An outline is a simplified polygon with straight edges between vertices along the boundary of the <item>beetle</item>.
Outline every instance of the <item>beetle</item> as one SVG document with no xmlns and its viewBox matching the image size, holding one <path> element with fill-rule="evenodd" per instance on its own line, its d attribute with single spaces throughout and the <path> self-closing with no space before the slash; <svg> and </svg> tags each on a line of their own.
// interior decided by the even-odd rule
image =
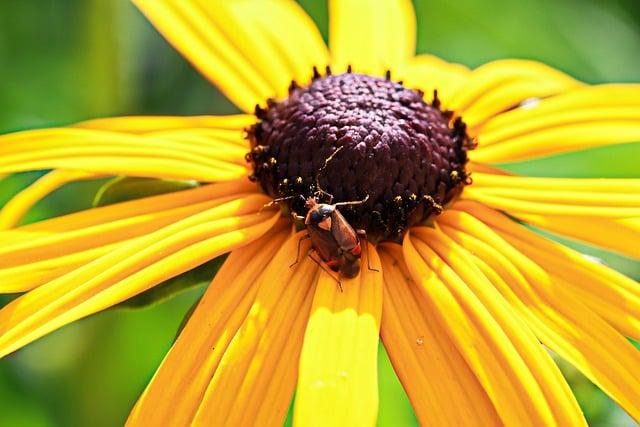
<svg viewBox="0 0 640 427">
<path fill-rule="evenodd" d="M 299 240 L 296 260 L 291 264 L 290 268 L 299 262 L 301 242 L 310 238 L 312 246 L 308 254 L 310 258 L 324 268 L 321 263 L 311 256 L 314 251 L 319 254 L 322 261 L 332 270 L 347 278 L 352 278 L 357 276 L 360 270 L 360 261 L 362 248 L 359 235 L 366 238 L 366 231 L 354 229 L 336 207 L 366 203 L 369 198 L 368 194 L 363 200 L 346 202 L 332 203 L 333 195 L 322 189 L 319 182 L 319 176 L 336 154 L 345 147 L 340 145 L 330 156 L 326 158 L 324 164 L 316 176 L 316 196 L 306 197 L 305 206 L 308 210 L 306 216 L 301 216 L 294 212 L 290 213 L 295 221 L 303 221 L 308 234 Z M 295 195 L 274 199 L 264 207 L 297 197 L 302 197 L 302 195 Z M 328 195 L 329 203 L 320 203 L 318 196 L 322 194 Z M 373 271 L 379 271 L 370 266 L 368 258 L 368 268 Z M 336 278 L 341 290 L 342 288 L 340 280 Z"/>
<path fill-rule="evenodd" d="M 338 272 L 346 278 L 352 278 L 358 275 L 360 268 L 360 261 L 362 250 L 359 235 L 365 235 L 364 230 L 355 231 L 336 207 L 341 206 L 365 203 L 368 199 L 368 195 L 362 201 L 334 203 L 320 203 L 313 197 L 307 198 L 305 205 L 309 210 L 305 217 L 299 216 L 294 213 L 293 215 L 296 220 L 304 220 L 308 235 L 300 240 L 299 245 L 302 240 L 309 238 L 312 244 L 312 250 L 318 253 L 323 262 L 333 271 Z M 298 256 L 294 265 L 298 262 L 299 254 L 298 248 Z"/>
<path fill-rule="evenodd" d="M 308 234 L 299 241 L 297 258 L 292 266 L 298 262 L 301 241 L 310 238 L 312 246 L 309 257 L 314 250 L 326 265 L 333 271 L 347 278 L 352 278 L 357 276 L 360 270 L 360 260 L 362 252 L 362 248 L 359 235 L 366 239 L 366 230 L 355 230 L 344 217 L 337 208 L 343 206 L 363 204 L 370 198 L 368 194 L 363 200 L 333 203 L 333 195 L 322 189 L 319 182 L 319 176 L 336 154 L 345 147 L 340 145 L 330 156 L 326 158 L 324 164 L 316 176 L 316 185 L 317 193 L 328 195 L 329 203 L 320 203 L 316 197 L 307 197 L 305 204 L 308 211 L 305 217 L 292 213 L 294 220 L 304 221 Z M 373 271 L 378 271 L 370 266 L 368 257 L 368 268 Z M 341 290 L 341 282 L 337 280 Z"/>
</svg>

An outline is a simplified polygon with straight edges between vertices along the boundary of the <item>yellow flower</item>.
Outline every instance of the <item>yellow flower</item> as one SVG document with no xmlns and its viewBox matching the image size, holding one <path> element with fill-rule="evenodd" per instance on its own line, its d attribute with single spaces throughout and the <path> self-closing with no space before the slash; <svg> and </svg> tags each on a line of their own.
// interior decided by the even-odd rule
<svg viewBox="0 0 640 427">
<path fill-rule="evenodd" d="M 520 225 L 521 221 L 640 259 L 640 180 L 535 178 L 511 175 L 490 165 L 640 139 L 640 84 L 588 86 L 544 65 L 522 60 L 499 60 L 473 70 L 426 55 L 415 56 L 415 18 L 410 1 L 330 0 L 329 50 L 308 16 L 292 1 L 135 0 L 139 8 L 177 49 L 247 114 L 219 117 L 130 117 L 96 120 L 65 128 L 30 131 L 0 136 L 0 174 L 43 169 L 53 170 L 9 202 L 0 215 L 0 293 L 27 292 L 0 310 L 0 358 L 64 325 L 121 302 L 220 255 L 231 252 L 130 415 L 129 424 L 281 425 L 295 389 L 294 422 L 299 425 L 375 425 L 378 403 L 376 352 L 380 336 L 422 425 L 585 425 L 584 418 L 569 388 L 544 346 L 572 363 L 636 419 L 640 421 L 640 354 L 624 336 L 640 340 L 640 287 L 638 283 Z M 314 66 L 323 71 L 327 65 L 339 76 L 351 66 L 358 84 L 392 86 L 383 76 L 388 69 L 403 94 L 423 92 L 428 100 L 437 89 L 438 99 L 418 105 L 452 121 L 443 130 L 455 140 L 455 151 L 429 152 L 429 162 L 461 162 L 438 178 L 452 194 L 424 193 L 427 225 L 404 221 L 411 228 L 380 232 L 383 242 L 363 248 L 363 268 L 355 279 L 327 274 L 327 265 L 304 256 L 290 265 L 311 246 L 292 230 L 291 221 L 273 208 L 262 209 L 271 200 L 262 190 L 277 192 L 255 155 L 248 165 L 244 154 L 294 121 L 276 125 L 293 79 L 293 94 L 304 94 Z M 117 175 L 199 181 L 197 188 L 97 208 L 14 228 L 33 203 L 60 186 L 75 180 Z M 340 167 L 339 159 L 313 165 L 305 179 Z M 410 196 L 392 194 L 409 217 L 416 207 Z M 381 171 L 351 166 L 358 179 Z M 368 102 L 347 107 L 348 114 L 369 111 Z M 397 219 L 391 207 L 381 225 Z M 246 179 L 253 173 L 263 189 Z M 340 81 L 316 75 L 318 82 Z M 471 172 L 474 183 L 460 181 Z M 421 121 L 422 132 L 434 123 Z M 467 126 L 453 125 L 459 116 Z M 373 109 L 374 120 L 385 111 Z M 250 113 L 259 105 L 258 120 Z"/>
</svg>

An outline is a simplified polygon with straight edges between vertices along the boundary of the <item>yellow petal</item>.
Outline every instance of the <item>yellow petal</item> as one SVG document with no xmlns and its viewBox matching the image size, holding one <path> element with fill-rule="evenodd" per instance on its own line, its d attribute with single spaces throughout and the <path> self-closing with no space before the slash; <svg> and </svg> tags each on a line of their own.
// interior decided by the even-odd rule
<svg viewBox="0 0 640 427">
<path fill-rule="evenodd" d="M 584 191 L 591 192 L 622 193 L 637 194 L 640 190 L 640 179 L 613 179 L 599 178 L 595 179 L 577 178 L 557 178 L 535 177 L 519 176 L 509 175 L 502 173 L 497 168 L 490 172 L 477 171 L 473 175 L 473 181 L 474 187 L 491 188 L 512 188 L 528 190 L 551 190 L 555 191 L 576 192 Z"/>
<path fill-rule="evenodd" d="M 514 214 L 536 214 L 564 216 L 616 218 L 640 217 L 640 198 L 632 196 L 593 193 L 561 192 L 535 190 L 505 189 L 501 192 L 495 190 L 488 190 L 471 186 L 466 188 L 463 194 L 464 199 L 480 202 L 488 206 Z"/>
<path fill-rule="evenodd" d="M 221 91 L 241 109 L 246 112 L 251 112 L 255 105 L 263 103 L 265 99 L 275 95 L 277 91 L 259 71 L 224 34 L 207 16 L 206 10 L 202 10 L 196 2 L 188 1 L 177 2 L 161 0 L 134 0 L 134 4 L 141 10 L 163 36 L 208 79 L 219 87 Z"/>
<path fill-rule="evenodd" d="M 277 91 L 275 96 L 282 98 L 287 96 L 287 91 L 292 79 L 302 85 L 307 84 L 313 75 L 312 71 L 314 66 L 321 69 L 329 63 L 329 52 L 315 23 L 294 0 L 273 0 L 266 2 L 258 0 L 246 2 L 228 2 L 228 7 L 212 9 L 212 17 L 221 27 L 225 27 L 230 38 L 241 47 L 245 56 L 249 57 L 262 73 L 269 75 L 269 80 Z M 207 4 L 204 0 L 200 4 Z"/>
<path fill-rule="evenodd" d="M 506 235 L 505 240 L 509 241 L 512 245 L 525 254 L 550 273 L 554 281 L 560 286 L 579 300 L 625 335 L 640 340 L 640 287 L 637 282 L 625 277 L 617 278 L 615 274 L 598 276 L 593 274 L 593 269 L 588 269 L 589 265 L 572 262 L 567 256 L 549 257 L 547 253 L 555 253 L 554 248 L 547 252 L 528 242 Z M 534 235 L 529 241 L 536 241 L 538 236 Z"/>
<path fill-rule="evenodd" d="M 484 94 L 466 109 L 462 113 L 464 121 L 469 128 L 471 133 L 479 136 L 482 135 L 481 126 L 492 118 L 505 111 L 509 111 L 515 107 L 524 104 L 526 105 L 526 101 L 540 98 L 544 98 L 565 92 L 573 88 L 579 86 L 577 82 L 561 79 L 557 80 L 537 79 L 536 77 L 528 76 L 511 81 L 502 82 L 499 86 Z"/>
<path fill-rule="evenodd" d="M 435 272 L 439 273 L 454 295 L 466 302 L 468 312 L 478 313 L 470 316 L 470 321 L 479 324 L 482 317 L 493 338 L 490 342 L 494 352 L 501 352 L 496 359 L 504 358 L 502 364 L 508 366 L 506 374 L 512 378 L 502 380 L 502 385 L 495 384 L 494 403 L 504 422 L 509 425 L 509 417 L 514 416 L 518 408 L 518 401 L 513 395 L 518 394 L 522 397 L 520 401 L 523 419 L 519 422 L 529 422 L 535 425 L 573 425 L 582 418 L 579 409 L 559 371 L 544 349 L 527 327 L 479 270 L 474 265 L 468 253 L 435 230 L 422 227 L 411 232 L 416 236 L 413 241 L 421 255 L 431 257 L 430 263 Z M 492 367 L 485 365 L 482 369 L 489 371 Z M 425 244 L 437 251 L 437 256 Z M 505 414 L 505 408 L 512 406 Z M 496 373 L 486 372 L 489 376 Z"/>
<path fill-rule="evenodd" d="M 555 154 L 607 145 L 635 142 L 640 140 L 640 121 L 637 117 L 633 119 L 621 118 L 612 118 L 607 120 L 579 123 L 572 123 L 528 132 L 501 142 L 483 147 L 480 135 L 478 148 L 469 153 L 473 161 L 494 163 L 519 161 L 547 156 Z"/>
<path fill-rule="evenodd" d="M 244 152 L 248 151 L 250 145 L 246 135 L 246 128 L 238 129 L 209 128 L 203 127 L 188 127 L 190 128 L 156 130 L 145 133 L 145 135 L 152 136 L 175 138 L 178 142 L 183 138 L 187 138 L 185 143 L 191 143 L 197 145 L 203 145 L 203 139 L 210 141 L 220 142 L 236 148 L 242 148 Z"/>
<path fill-rule="evenodd" d="M 329 0 L 329 39 L 332 57 L 332 65 L 340 72 L 344 72 L 350 64 L 356 72 L 381 76 L 388 70 L 394 70 L 402 65 L 415 54 L 416 20 L 412 4 L 410 0 L 380 0 L 373 5 L 365 0 Z"/>
<path fill-rule="evenodd" d="M 248 196 L 245 200 L 230 202 L 194 215 L 135 240 L 63 276 L 37 288 L 7 305 L 0 312 L 0 357 L 12 352 L 45 334 L 73 321 L 114 305 L 220 255 L 253 241 L 271 229 L 279 216 L 272 213 L 255 214 L 265 204 L 266 196 Z"/>
<path fill-rule="evenodd" d="M 401 246 L 393 244 L 383 244 L 381 255 L 384 277 L 384 299 L 381 332 L 381 337 L 394 367 L 409 397 L 421 425 L 452 426 L 476 425 L 480 422 L 484 425 L 502 425 L 493 405 L 486 393 L 452 341 L 442 328 L 438 327 L 438 322 L 434 314 L 427 306 L 416 284 L 412 281 L 402 258 Z"/>
<path fill-rule="evenodd" d="M 238 115 L 216 116 L 128 116 L 109 118 L 103 118 L 90 120 L 79 123 L 74 126 L 84 128 L 137 134 L 173 130 L 182 130 L 192 128 L 206 128 L 223 129 L 235 131 L 240 131 L 255 123 L 256 119 L 254 115 L 244 114 L 236 114 Z"/>
<path fill-rule="evenodd" d="M 522 319 L 492 286 L 490 281 L 474 263 L 471 253 L 440 232 L 422 227 L 416 230 L 416 234 L 429 244 L 465 282 L 482 303 L 492 314 L 516 347 L 538 385 L 551 412 L 554 420 L 559 425 L 574 425 L 585 424 L 581 411 L 568 385 L 557 367 L 545 349 L 541 346 L 533 332 L 524 324 Z M 541 399 L 536 405 L 539 409 L 543 407 Z M 529 394 L 533 401 L 534 396 Z"/>
<path fill-rule="evenodd" d="M 569 76 L 543 64 L 534 61 L 518 60 L 497 60 L 484 65 L 472 71 L 464 85 L 460 87 L 447 105 L 461 116 L 472 130 L 499 113 L 510 109 L 533 97 L 544 97 L 563 92 L 582 85 Z"/>
<path fill-rule="evenodd" d="M 574 279 L 567 280 L 560 277 L 559 272 L 550 274 L 554 283 L 563 288 L 574 298 L 578 298 L 582 303 L 612 326 L 623 335 L 638 340 L 640 337 L 640 299 L 637 294 L 631 294 L 620 292 L 609 292 L 609 289 L 603 289 L 601 287 L 595 291 L 591 286 L 587 288 L 581 283 Z M 540 261 L 539 255 L 533 251 L 529 255 L 531 259 L 535 260 L 540 265 L 544 267 L 544 263 Z M 553 271 L 556 269 L 552 267 L 548 271 Z M 604 297 L 600 296 L 604 293 L 608 293 Z M 524 253 L 528 248 L 523 248 Z M 619 308 L 622 304 L 623 308 Z"/>
<path fill-rule="evenodd" d="M 592 86 L 585 86 L 517 108 L 501 114 L 488 121 L 482 128 L 482 140 L 484 145 L 505 141 L 521 135 L 553 127 L 574 123 L 597 120 L 605 120 L 613 118 L 616 114 L 621 113 L 622 117 L 627 117 L 640 107 L 640 84 L 603 84 Z"/>
<path fill-rule="evenodd" d="M 569 204 L 616 207 L 637 205 L 640 200 L 640 179 L 591 179 L 545 178 L 498 175 L 494 172 L 488 173 L 477 171 L 473 173 L 473 188 L 486 194 L 532 201 L 552 203 L 563 202 Z M 607 218 L 583 216 L 541 215 L 511 211 L 511 214 L 524 221 L 563 235 L 620 252 L 640 259 L 640 247 L 636 244 L 640 239 L 640 221 L 636 218 Z"/>
<path fill-rule="evenodd" d="M 467 168 L 472 174 L 478 173 L 494 175 L 503 176 L 507 176 L 512 174 L 505 170 L 496 167 L 481 163 L 478 163 L 471 160 L 467 164 Z"/>
<path fill-rule="evenodd" d="M 473 160 L 483 162 L 498 162 L 522 160 L 604 145 L 634 142 L 640 140 L 640 84 L 618 84 L 583 87 L 505 113 L 488 122 L 482 129 L 479 136 L 479 146 L 472 154 Z"/>
<path fill-rule="evenodd" d="M 640 259 L 640 224 L 636 218 L 622 219 L 606 219 L 595 217 L 588 217 L 582 218 L 555 216 L 547 216 L 527 214 L 517 214 L 517 217 L 523 221 L 562 235 L 618 252 L 622 254 Z"/>
<path fill-rule="evenodd" d="M 229 116 L 189 116 L 179 117 L 175 116 L 121 117 L 102 119 L 97 119 L 79 123 L 74 127 L 135 134 L 142 134 L 152 137 L 157 140 L 164 139 L 178 143 L 183 148 L 200 149 L 202 154 L 206 152 L 206 156 L 246 166 L 245 154 L 250 149 L 245 130 L 256 121 L 256 117 L 252 115 L 231 115 Z"/>
<path fill-rule="evenodd" d="M 564 281 L 557 282 L 537 264 L 544 258 L 553 258 L 549 252 L 533 260 L 515 248 L 517 239 L 496 229 L 517 227 L 530 234 L 534 234 L 514 224 L 508 224 L 509 220 L 489 211 L 476 210 L 473 215 L 478 215 L 483 219 L 490 218 L 491 222 L 485 225 L 471 216 L 453 212 L 444 216 L 441 221 L 475 237 L 476 244 L 469 238 L 459 240 L 470 247 L 495 273 L 493 283 L 506 294 L 513 291 L 523 303 L 513 305 L 523 311 L 523 315 L 545 344 L 572 363 L 636 418 L 640 415 L 639 378 L 640 354 L 628 341 L 567 290 Z M 572 264 L 564 264 L 569 269 Z"/>
<path fill-rule="evenodd" d="M 309 79 L 313 65 L 325 65 L 328 55 L 320 35 L 310 18 L 292 1 L 209 2 L 202 0 L 134 0 L 134 2 L 168 40 L 209 79 L 215 84 L 239 107 L 246 112 L 252 111 L 256 104 L 264 104 L 269 97 L 283 97 L 292 78 Z"/>
<path fill-rule="evenodd" d="M 272 258 L 276 261 L 289 265 L 283 252 L 274 258 L 290 233 L 281 225 L 259 239 L 242 248 L 233 251 L 220 269 L 184 328 L 168 353 L 130 415 L 127 425 L 153 425 L 165 423 L 169 421 L 174 425 L 185 425 L 191 423 L 201 402 L 207 388 L 233 338 L 247 316 L 258 291 L 258 280 L 264 273 Z M 165 403 L 172 402 L 171 406 Z"/>
<path fill-rule="evenodd" d="M 443 109 L 449 108 L 448 101 L 453 95 L 467 80 L 471 72 L 463 65 L 459 64 L 449 63 L 431 55 L 419 55 L 407 60 L 404 66 L 392 68 L 399 71 L 391 77 L 402 81 L 406 87 L 418 89 L 422 90 L 425 94 L 425 99 L 430 102 L 433 98 L 434 91 L 437 90 L 440 101 Z"/>
<path fill-rule="evenodd" d="M 576 265 L 575 271 L 581 270 L 587 272 L 604 286 L 605 283 L 613 288 L 629 292 L 635 295 L 640 295 L 637 282 L 625 276 L 610 268 L 586 258 L 581 254 L 565 246 L 542 237 L 516 224 L 504 215 L 479 203 L 467 201 L 461 201 L 453 205 L 454 209 L 467 212 L 493 227 L 516 237 L 521 240 L 541 249 L 550 254 L 549 260 L 553 261 L 558 260 L 566 266 Z M 635 221 L 634 217 L 624 221 Z"/>
<path fill-rule="evenodd" d="M 580 191 L 563 191 L 550 187 L 545 190 L 502 187 L 489 187 L 481 188 L 475 185 L 472 191 L 494 196 L 518 200 L 554 204 L 560 203 L 579 206 L 596 206 L 609 207 L 614 209 L 620 207 L 636 207 L 640 206 L 640 193 L 618 193 L 603 191 L 589 191 L 589 182 L 585 179 L 584 188 Z M 620 180 L 622 184 L 627 180 Z M 631 184 L 632 179 L 627 181 Z"/>
<path fill-rule="evenodd" d="M 147 135 L 152 136 L 156 139 L 191 146 L 207 153 L 207 157 L 213 158 L 219 161 L 229 163 L 234 163 L 246 168 L 246 175 L 250 175 L 249 166 L 245 158 L 246 153 L 250 150 L 249 144 L 244 135 L 246 131 L 231 131 L 215 129 L 197 128 L 190 128 L 182 130 L 173 130 L 149 133 Z"/>
<path fill-rule="evenodd" d="M 59 255 L 61 254 L 50 253 L 51 258 L 25 260 L 23 264 L 0 268 L 0 294 L 5 293 L 16 293 L 25 292 L 44 284 L 94 260 L 128 242 L 128 240 L 99 246 L 85 250 Z M 53 252 L 50 248 L 49 252 Z"/>
<path fill-rule="evenodd" d="M 308 426 L 347 425 L 354 426 L 371 426 L 375 424 L 378 410 L 377 369 L 377 352 L 382 305 L 383 281 L 381 271 L 373 271 L 362 267 L 359 277 L 349 280 L 342 279 L 342 293 L 335 279 L 322 270 L 318 281 L 300 359 L 299 377 L 294 412 L 294 424 Z M 368 251 L 372 267 L 380 269 L 380 262 L 374 247 L 370 245 Z"/>
<path fill-rule="evenodd" d="M 463 197 L 472 200 L 476 200 L 511 213 L 517 216 L 529 214 L 554 214 L 558 217 L 574 216 L 615 217 L 640 216 L 640 179 L 575 179 L 526 177 L 480 173 L 473 173 L 474 185 L 466 189 Z"/>
<path fill-rule="evenodd" d="M 296 385 L 299 358 L 314 293 L 318 266 L 307 256 L 291 268 L 291 260 L 295 260 L 297 247 L 303 232 L 292 236 L 260 278 L 258 294 L 246 318 L 227 349 L 207 389 L 194 421 L 196 425 L 243 425 L 282 426 Z M 304 254 L 309 248 L 308 241 L 301 248 Z"/>
<path fill-rule="evenodd" d="M 98 174 L 144 176 L 161 178 L 192 179 L 203 181 L 221 181 L 241 178 L 247 174 L 247 169 L 235 163 L 215 159 L 205 147 L 185 141 L 178 141 L 99 130 L 75 128 L 61 128 L 28 131 L 0 136 L 0 172 L 14 172 L 43 169 L 54 169 L 61 168 L 81 170 Z"/>
<path fill-rule="evenodd" d="M 516 286 L 510 286 L 487 264 L 498 265 L 505 259 L 503 255 L 493 249 L 488 256 L 487 245 L 456 229 L 444 225 L 440 228 L 461 246 L 469 250 L 469 256 L 479 269 L 476 273 L 486 278 L 496 289 L 509 304 L 521 321 L 525 322 L 534 334 L 544 342 L 548 335 L 548 328 L 545 323 L 538 318 L 538 312 L 531 307 L 532 303 L 523 294 L 527 294 L 528 284 L 524 281 Z M 549 390 L 550 401 L 555 406 L 554 412 L 564 418 L 567 425 L 574 425 L 585 424 L 584 418 L 570 389 L 562 377 L 557 367 L 550 363 L 548 368 L 555 386 Z M 453 214 L 449 214 L 446 219 L 449 220 Z"/>
<path fill-rule="evenodd" d="M 56 258 L 141 236 L 187 217 L 233 200 L 243 199 L 249 192 L 241 190 L 247 187 L 241 183 L 226 183 L 206 186 L 178 192 L 135 200 L 100 208 L 92 209 L 43 221 L 0 233 L 0 277 L 5 275 L 2 268 L 26 265 L 39 261 Z"/>
<path fill-rule="evenodd" d="M 6 203 L 4 207 L 0 210 L 0 230 L 7 229 L 15 227 L 33 206 L 49 194 L 66 184 L 77 180 L 98 178 L 99 176 L 84 172 L 69 170 L 57 170 L 47 174 L 20 192 Z"/>
<path fill-rule="evenodd" d="M 57 232 L 73 230 L 145 214 L 182 207 L 189 204 L 195 204 L 213 199 L 231 196 L 240 196 L 247 193 L 257 193 L 257 186 L 244 178 L 239 180 L 214 184 L 205 185 L 191 189 L 137 199 L 106 206 L 86 210 L 29 224 L 16 229 L 2 232 L 11 236 L 11 240 L 25 240 L 18 237 L 20 233 L 47 234 Z M 25 236 L 30 239 L 29 234 Z"/>
</svg>

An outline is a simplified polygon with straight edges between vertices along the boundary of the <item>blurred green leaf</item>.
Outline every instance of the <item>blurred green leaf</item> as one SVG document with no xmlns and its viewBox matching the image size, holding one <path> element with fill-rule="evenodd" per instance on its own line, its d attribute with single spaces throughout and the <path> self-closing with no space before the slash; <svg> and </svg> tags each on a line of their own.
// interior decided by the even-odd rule
<svg viewBox="0 0 640 427">
<path fill-rule="evenodd" d="M 380 341 L 378 351 L 379 399 L 380 403 L 377 423 L 378 427 L 386 427 L 417 426 L 418 422 L 408 397 L 394 370 L 390 360 L 382 343 Z"/>
<path fill-rule="evenodd" d="M 532 0 L 524 1 L 502 0 L 481 1 L 475 0 L 415 0 L 418 23 L 418 51 L 431 53 L 448 60 L 476 67 L 492 60 L 506 58 L 522 58 L 539 60 L 587 82 L 618 81 L 637 81 L 640 67 L 640 27 L 638 23 L 640 16 L 637 12 L 625 9 L 637 8 L 638 0 Z"/>
<path fill-rule="evenodd" d="M 226 255 L 219 257 L 189 271 L 166 281 L 146 291 L 115 306 L 115 308 L 144 308 L 164 301 L 180 293 L 193 288 L 209 284 L 226 258 Z"/>
<path fill-rule="evenodd" d="M 0 294 L 0 308 L 1 308 L 8 304 L 15 299 L 22 295 L 21 293 L 16 293 L 12 294 Z"/>
<path fill-rule="evenodd" d="M 600 147 L 520 162 L 502 163 L 496 166 L 519 174 L 531 176 L 588 178 L 635 178 L 640 177 L 640 142 L 622 144 Z"/>
<path fill-rule="evenodd" d="M 107 182 L 106 178 L 90 180 L 83 180 L 67 184 L 48 195 L 34 205 L 28 212 L 20 223 L 22 225 L 91 208 L 93 204 L 94 196 L 100 187 Z M 0 209 L 20 191 L 32 184 L 44 175 L 47 171 L 32 171 L 12 174 L 0 180 Z"/>
<path fill-rule="evenodd" d="M 594 384 L 581 372 L 567 361 L 550 350 L 548 350 L 564 376 L 571 386 L 572 391 L 576 398 L 590 426 L 613 427 L 632 427 L 637 425 L 615 402 Z"/>
<path fill-rule="evenodd" d="M 283 427 L 292 427 L 293 425 L 293 416 L 294 412 L 295 396 L 296 393 L 294 389 L 294 394 L 291 399 L 287 415 L 283 424 Z"/>
<path fill-rule="evenodd" d="M 94 207 L 104 206 L 135 199 L 174 192 L 196 187 L 199 184 L 194 181 L 183 181 L 165 180 L 148 178 L 126 177 L 118 177 L 111 180 L 101 187 L 94 199 Z"/>
</svg>

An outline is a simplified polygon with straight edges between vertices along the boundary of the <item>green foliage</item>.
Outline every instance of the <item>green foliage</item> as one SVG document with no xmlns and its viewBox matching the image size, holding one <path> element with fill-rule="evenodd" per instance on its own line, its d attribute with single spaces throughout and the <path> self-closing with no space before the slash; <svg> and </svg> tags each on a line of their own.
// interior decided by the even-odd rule
<svg viewBox="0 0 640 427">
<path fill-rule="evenodd" d="M 28 213 L 22 222 L 23 224 L 27 224 L 56 216 L 60 216 L 81 210 L 91 208 L 95 193 L 105 183 L 106 179 L 98 179 L 94 180 L 87 180 L 75 182 L 62 187 L 40 201 Z M 9 176 L 0 181 L 0 208 L 16 194 L 21 190 L 31 184 L 44 175 L 45 171 L 37 171 L 14 174 Z"/>
<path fill-rule="evenodd" d="M 378 350 L 378 373 L 380 402 L 378 418 L 378 427 L 414 426 L 418 426 L 418 422 L 412 408 L 408 397 L 394 370 L 384 346 L 380 343 Z"/>
<path fill-rule="evenodd" d="M 226 258 L 226 256 L 221 256 L 202 265 L 153 287 L 142 293 L 117 305 L 116 308 L 139 308 L 151 306 L 162 302 L 182 292 L 209 284 Z"/>
<path fill-rule="evenodd" d="M 600 147 L 572 152 L 541 158 L 518 162 L 497 164 L 497 166 L 522 175 L 546 177 L 600 178 L 640 178 L 640 172 L 639 160 L 640 156 L 640 142 L 631 143 Z"/>
<path fill-rule="evenodd" d="M 640 34 L 638 22 L 640 18 L 640 2 L 633 0 L 532 0 L 525 1 L 501 0 L 482 1 L 475 0 L 416 0 L 418 23 L 418 51 L 431 53 L 448 60 L 476 67 L 494 59 L 509 58 L 522 58 L 539 60 L 587 82 L 628 81 L 637 82 L 640 68 Z"/>
<path fill-rule="evenodd" d="M 93 203 L 94 207 L 104 206 L 112 204 L 141 198 L 174 192 L 189 189 L 198 186 L 198 182 L 188 181 L 164 180 L 160 179 L 129 177 L 117 177 L 107 182 L 98 190 Z"/>
</svg>

